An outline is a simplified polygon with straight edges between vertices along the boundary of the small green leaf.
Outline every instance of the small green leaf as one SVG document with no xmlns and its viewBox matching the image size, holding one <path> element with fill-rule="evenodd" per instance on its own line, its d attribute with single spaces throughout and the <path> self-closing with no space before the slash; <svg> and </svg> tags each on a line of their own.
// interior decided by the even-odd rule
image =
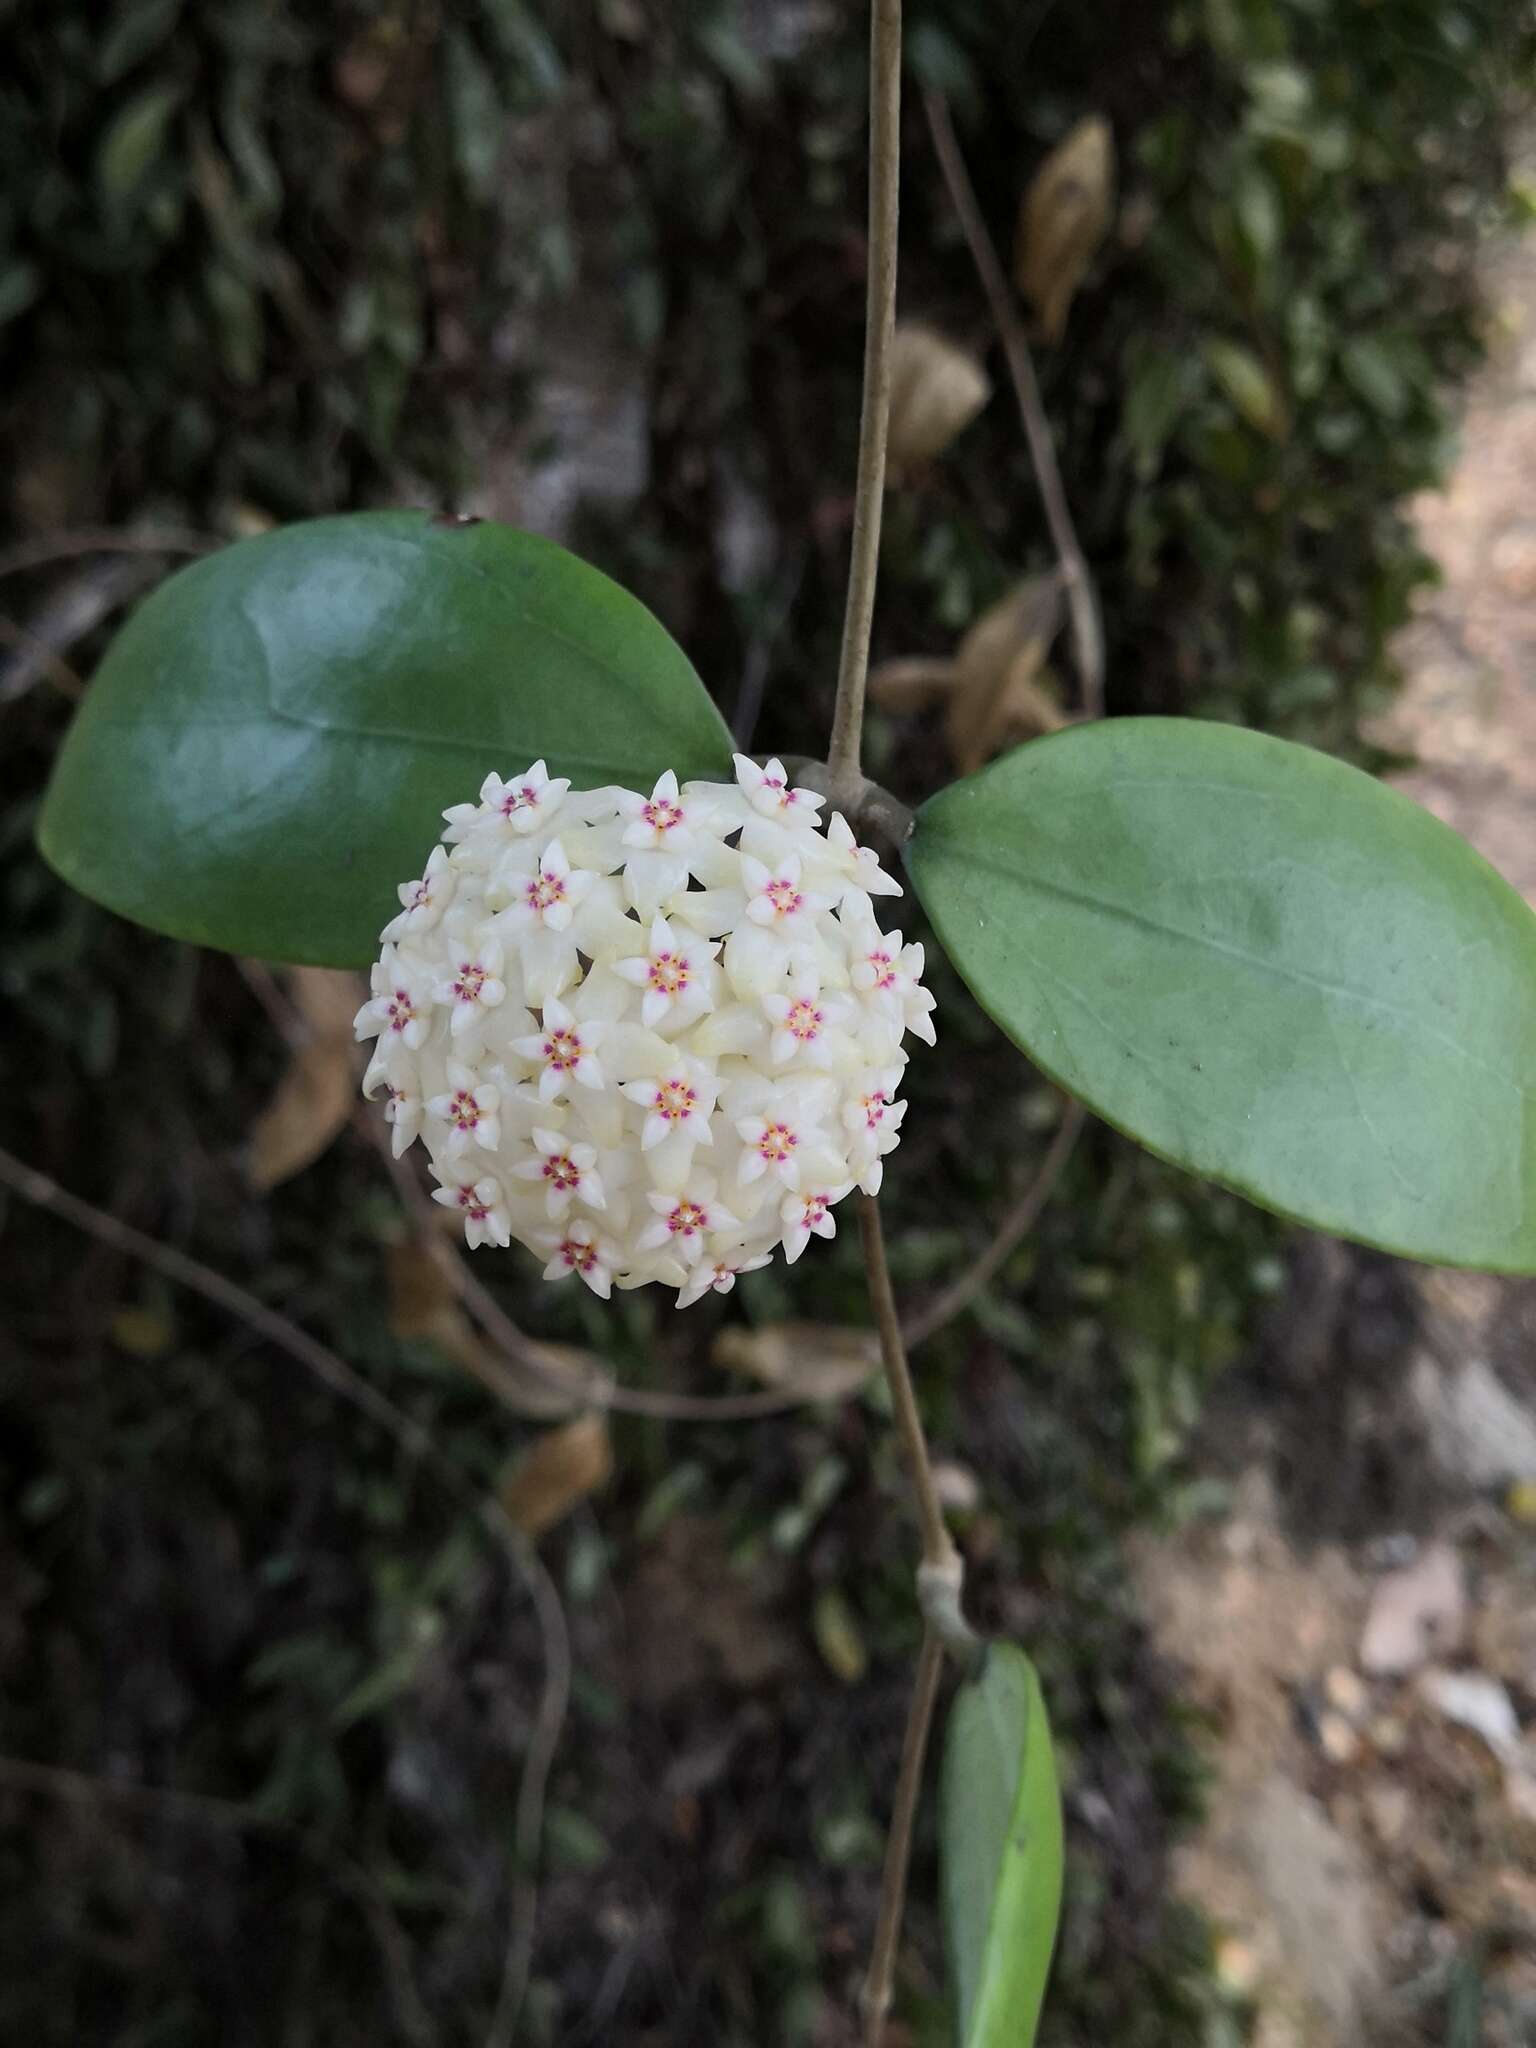
<svg viewBox="0 0 1536 2048">
<path fill-rule="evenodd" d="M 110 210 L 121 212 L 131 205 L 161 153 L 169 123 L 183 96 L 180 85 L 159 85 L 146 89 L 123 107 L 104 133 L 97 156 L 97 181 L 103 200 Z"/>
<path fill-rule="evenodd" d="M 1285 402 L 1271 375 L 1259 358 L 1247 347 L 1216 337 L 1208 337 L 1202 345 L 1202 352 L 1219 385 L 1243 419 L 1254 428 L 1273 440 L 1283 438 L 1288 426 Z"/>
<path fill-rule="evenodd" d="M 1340 348 L 1340 365 L 1345 378 L 1366 404 L 1388 421 L 1399 421 L 1407 410 L 1409 395 L 1403 363 L 1387 341 L 1371 336 L 1348 339 Z"/>
<path fill-rule="evenodd" d="M 1033 2043 L 1050 1966 L 1061 1900 L 1063 1834 L 1059 1792 L 1047 1718 L 1035 1670 L 1021 1651 L 1008 1642 L 990 1644 L 979 1676 L 962 1686 L 951 1709 L 944 1753 L 940 1820 L 943 1911 L 957 2010 L 958 2048 L 1028 2048 Z"/>
<path fill-rule="evenodd" d="M 1400 794 L 1324 754 L 1234 727 L 1165 719 L 1127 719 L 1073 729 L 1033 743 L 940 793 L 922 808 L 907 854 L 915 885 L 946 949 L 982 1004 L 1040 1066 L 1109 1121 L 1170 1160 L 1305 1223 L 1415 1258 L 1509 1272 L 1536 1272 L 1536 916 L 1460 837 Z"/>
<path fill-rule="evenodd" d="M 474 799 L 488 771 L 513 772 L 540 757 L 582 787 L 620 781 L 647 788 L 668 767 L 682 777 L 730 777 L 730 736 L 685 656 L 644 607 L 604 576 L 551 543 L 492 522 L 448 526 L 416 511 L 319 519 L 233 546 L 175 575 L 144 603 L 110 647 L 59 756 L 38 827 L 41 851 L 66 881 L 118 913 L 180 938 L 261 957 L 342 966 L 366 963 L 395 904 L 395 884 L 419 872 L 449 804 Z"/>
</svg>

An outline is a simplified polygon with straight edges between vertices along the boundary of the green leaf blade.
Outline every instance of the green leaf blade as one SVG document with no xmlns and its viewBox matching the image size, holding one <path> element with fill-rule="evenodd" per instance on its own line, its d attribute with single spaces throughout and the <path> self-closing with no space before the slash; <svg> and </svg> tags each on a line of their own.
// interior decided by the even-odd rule
<svg viewBox="0 0 1536 2048">
<path fill-rule="evenodd" d="M 1031 2048 L 1050 1969 L 1061 1900 L 1063 1841 L 1060 1799 L 1048 1723 L 1036 1673 L 1026 1657 L 1011 1643 L 992 1643 L 979 1676 L 962 1686 L 951 1710 L 945 1744 L 940 1816 L 941 1872 L 945 1928 L 956 2001 L 959 2048 Z"/>
<path fill-rule="evenodd" d="M 650 783 L 668 767 L 682 778 L 730 778 L 730 735 L 685 656 L 647 610 L 607 578 L 553 544 L 495 523 L 444 524 L 412 511 L 318 519 L 227 548 L 170 578 L 139 608 L 108 651 L 56 763 L 37 833 L 43 854 L 66 881 L 114 911 L 172 936 L 264 958 L 337 966 L 365 965 L 395 904 L 395 884 L 419 872 L 449 804 L 473 800 L 488 772 L 512 773 L 540 757 L 579 786 Z"/>
<path fill-rule="evenodd" d="M 1536 916 L 1461 838 L 1402 796 L 1332 758 L 1236 727 L 1141 718 L 1079 728 L 1033 743 L 937 795 L 922 811 L 907 856 L 917 890 L 955 964 L 990 1015 L 1062 1086 L 1158 1154 L 1294 1219 L 1411 1257 L 1510 1272 L 1536 1271 Z"/>
</svg>

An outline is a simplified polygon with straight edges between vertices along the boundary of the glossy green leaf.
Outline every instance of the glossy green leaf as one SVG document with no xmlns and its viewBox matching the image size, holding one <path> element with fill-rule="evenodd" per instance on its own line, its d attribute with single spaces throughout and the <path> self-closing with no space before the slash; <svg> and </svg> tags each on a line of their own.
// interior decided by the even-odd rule
<svg viewBox="0 0 1536 2048">
<path fill-rule="evenodd" d="M 1462 839 L 1400 794 L 1324 754 L 1231 726 L 1140 718 L 1076 728 L 1033 743 L 935 796 L 922 810 L 907 853 L 912 875 L 943 944 L 984 1007 L 1042 1068 L 1109 1121 L 1165 1157 L 1314 1226 L 1420 1259 L 1515 1272 L 1536 1272 L 1536 915 Z"/>
<path fill-rule="evenodd" d="M 956 2007 L 958 2048 L 1029 2048 L 1034 2039 L 1052 1956 L 1062 1890 L 1062 1818 L 1048 1722 L 1035 1670 L 1016 1645 L 991 1643 L 979 1676 L 962 1686 L 951 1709 L 945 1744 L 940 1816 L 943 1910 Z"/>
<path fill-rule="evenodd" d="M 620 781 L 648 789 L 661 772 L 730 779 L 730 736 L 685 656 L 648 611 L 611 581 L 553 544 L 491 522 L 446 525 L 418 512 L 386 512 L 312 521 L 239 544 L 179 572 L 145 601 L 109 649 L 59 756 L 38 829 L 43 854 L 67 881 L 111 909 L 170 935 L 262 957 L 334 965 L 360 965 L 374 955 L 399 882 L 419 873 L 448 804 L 473 799 L 491 769 L 507 775 L 540 757 L 582 787 Z"/>
</svg>

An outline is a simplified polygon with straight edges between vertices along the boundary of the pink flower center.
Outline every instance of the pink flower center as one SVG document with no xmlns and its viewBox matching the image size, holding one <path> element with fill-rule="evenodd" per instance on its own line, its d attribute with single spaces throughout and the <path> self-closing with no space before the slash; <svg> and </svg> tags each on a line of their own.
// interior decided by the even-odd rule
<svg viewBox="0 0 1536 2048">
<path fill-rule="evenodd" d="M 477 1197 L 473 1184 L 461 1184 L 457 1190 L 456 1196 L 457 1204 L 469 1218 L 477 1222 L 484 1222 L 490 1213 L 489 1206 Z"/>
<path fill-rule="evenodd" d="M 551 1181 L 556 1189 L 565 1192 L 576 1191 L 579 1187 L 581 1176 L 579 1169 L 569 1155 L 558 1155 L 546 1158 L 543 1169 L 544 1176 Z"/>
<path fill-rule="evenodd" d="M 385 1112 L 386 1120 L 393 1122 L 406 1112 L 409 1100 L 406 1089 L 386 1083 L 386 1095 Z"/>
<path fill-rule="evenodd" d="M 689 966 L 685 959 L 669 950 L 655 956 L 651 964 L 649 979 L 651 987 L 661 993 L 675 997 L 687 988 L 690 978 Z"/>
<path fill-rule="evenodd" d="M 892 957 L 887 951 L 875 951 L 866 956 L 868 965 L 876 972 L 874 986 L 883 991 L 891 989 L 896 984 L 897 974 Z"/>
<path fill-rule="evenodd" d="M 417 883 L 411 899 L 410 908 L 414 910 L 430 907 L 432 900 L 432 885 L 428 880 L 424 879 Z"/>
<path fill-rule="evenodd" d="M 806 1197 L 803 1206 L 803 1223 L 808 1228 L 813 1227 L 825 1219 L 829 1203 L 829 1197 L 824 1193 Z"/>
<path fill-rule="evenodd" d="M 771 878 L 765 886 L 764 893 L 776 916 L 791 916 L 800 909 L 803 899 L 793 883 L 784 878 Z"/>
<path fill-rule="evenodd" d="M 481 1118 L 481 1113 L 473 1092 L 459 1089 L 450 1100 L 449 1120 L 461 1131 L 473 1131 Z"/>
<path fill-rule="evenodd" d="M 485 983 L 490 978 L 487 969 L 476 963 L 466 963 L 460 966 L 457 980 L 453 984 L 453 992 L 458 1002 L 471 1003 L 479 1000 Z"/>
<path fill-rule="evenodd" d="M 397 988 L 388 1002 L 388 1011 L 392 1032 L 403 1032 L 418 1014 L 407 990 Z"/>
<path fill-rule="evenodd" d="M 547 1062 L 558 1071 L 564 1072 L 574 1068 L 583 1056 L 583 1049 L 578 1033 L 557 1028 L 544 1042 L 542 1050 Z"/>
<path fill-rule="evenodd" d="M 694 1111 L 697 1101 L 697 1091 L 683 1079 L 673 1079 L 659 1084 L 654 1112 L 669 1122 L 684 1119 Z"/>
<path fill-rule="evenodd" d="M 510 787 L 504 791 L 499 807 L 502 816 L 509 817 L 516 812 L 528 809 L 537 809 L 539 802 L 538 792 L 531 784 L 525 784 L 514 789 Z"/>
<path fill-rule="evenodd" d="M 756 1146 L 764 1160 L 770 1163 L 782 1163 L 790 1157 L 798 1143 L 797 1134 L 788 1126 L 779 1121 L 767 1125 Z"/>
<path fill-rule="evenodd" d="M 668 1227 L 671 1234 L 687 1237 L 694 1235 L 705 1227 L 707 1220 L 706 1210 L 698 1204 L 685 1198 L 677 1203 L 668 1220 Z"/>
<path fill-rule="evenodd" d="M 787 1014 L 786 1025 L 792 1036 L 804 1045 L 815 1040 L 824 1021 L 824 1013 L 809 1000 L 801 998 L 792 1004 Z"/>
<path fill-rule="evenodd" d="M 883 1120 L 888 1099 L 881 1090 L 860 1098 L 860 1106 L 865 1114 L 866 1127 L 871 1130 L 877 1128 Z"/>
<path fill-rule="evenodd" d="M 560 1244 L 557 1255 L 567 1268 L 585 1274 L 597 1263 L 596 1244 L 583 1240 L 567 1237 Z"/>
<path fill-rule="evenodd" d="M 683 823 L 684 815 L 682 806 L 668 799 L 662 798 L 649 800 L 642 808 L 641 815 L 644 822 L 657 831 L 664 833 Z"/>
<path fill-rule="evenodd" d="M 567 893 L 565 882 L 560 876 L 541 871 L 539 875 L 527 884 L 525 894 L 528 907 L 539 914 L 562 901 Z"/>
</svg>

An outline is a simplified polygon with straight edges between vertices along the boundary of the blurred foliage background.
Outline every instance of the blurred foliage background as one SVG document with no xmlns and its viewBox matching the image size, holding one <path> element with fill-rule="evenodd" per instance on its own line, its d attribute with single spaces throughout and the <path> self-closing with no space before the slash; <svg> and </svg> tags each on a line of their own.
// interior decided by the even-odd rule
<svg viewBox="0 0 1536 2048">
<path fill-rule="evenodd" d="M 252 1185 L 248 1134 L 288 1060 L 268 981 L 121 925 L 61 889 L 29 848 L 39 788 L 105 624 L 170 557 L 79 550 L 81 528 L 187 528 L 222 538 L 316 511 L 404 499 L 483 510 L 553 529 L 647 597 L 733 713 L 761 699 L 758 745 L 819 752 L 832 697 L 856 430 L 863 299 L 865 16 L 850 0 L 381 0 L 316 10 L 289 0 L 0 0 L 0 721 L 4 1144 L 98 1205 L 186 1249 L 324 1335 L 489 1488 L 549 1419 L 498 1405 L 418 1310 L 394 1191 L 354 1132 L 270 1194 Z M 0 2029 L 47 2047 L 422 2039 L 384 1950 L 397 1941 L 438 2040 L 484 2038 L 509 1902 L 511 1817 L 542 1657 L 528 1603 L 420 1472 L 241 1326 L 10 1201 L 0 1379 L 0 1751 L 86 1773 L 72 1796 L 0 1777 Z M 1042 158 L 1087 114 L 1108 120 L 1119 168 L 1107 233 L 1038 368 L 1108 633 L 1109 706 L 1240 719 L 1345 751 L 1392 682 L 1390 638 L 1427 573 L 1402 505 L 1445 461 L 1448 409 L 1479 348 L 1472 262 L 1480 232 L 1509 206 L 1501 132 L 1533 54 L 1528 10 L 1514 0 L 1121 0 L 1100 9 L 911 0 L 909 76 L 946 94 L 1001 246 Z M 897 1478 L 878 1396 L 745 1425 L 614 1418 L 615 1480 L 544 1539 L 576 1639 L 576 1694 L 552 1788 L 528 2042 L 847 2042 L 915 1636 Z M 1286 1273 L 1280 1227 L 1092 1130 L 1032 1242 L 920 1361 L 985 1623 L 1019 1632 L 1040 1659 L 1067 1760 L 1073 1866 L 1047 2044 L 1140 2048 L 1241 2042 L 1246 2019 L 1209 1972 L 1207 1934 L 1167 1896 L 1166 1853 L 1200 1796 L 1187 1716 L 1140 1634 L 1117 1545 L 1201 1508 L 1180 1459 L 1211 1378 L 1250 1344 Z M 943 1022 L 888 1186 L 898 1285 L 919 1298 L 972 1257 L 1048 1142 L 1059 1106 L 936 963 Z M 877 654 L 944 656 L 991 603 L 1052 559 L 1018 422 L 1002 389 L 953 445 L 891 494 Z M 710 1350 L 722 1327 L 862 1319 L 857 1258 L 839 1243 L 682 1320 L 632 1296 L 608 1310 L 539 1290 L 511 1259 L 492 1278 L 531 1329 L 593 1344 L 628 1382 L 709 1392 L 732 1385 Z M 902 307 L 1001 367 L 912 93 L 905 132 Z M 915 2044 L 946 2040 L 929 1839 L 921 1845 L 900 2018 Z M 874 772 L 914 800 L 946 773 L 932 714 L 876 718 Z M 119 1803 L 100 1779 L 179 1789 L 206 1804 Z"/>
</svg>

